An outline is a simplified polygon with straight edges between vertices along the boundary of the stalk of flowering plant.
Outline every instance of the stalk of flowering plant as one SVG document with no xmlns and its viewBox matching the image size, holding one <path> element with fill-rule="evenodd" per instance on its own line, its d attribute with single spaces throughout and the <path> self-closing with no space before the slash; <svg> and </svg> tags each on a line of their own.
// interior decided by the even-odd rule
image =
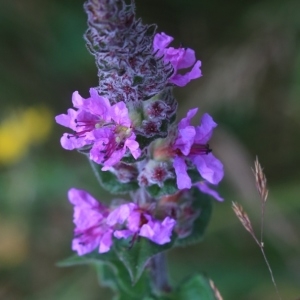
<svg viewBox="0 0 300 300">
<path fill-rule="evenodd" d="M 162 252 L 174 247 L 194 243 L 202 239 L 211 216 L 212 208 L 212 197 L 219 201 L 224 200 L 209 185 L 217 185 L 223 177 L 223 164 L 213 155 L 208 143 L 216 124 L 208 114 L 204 114 L 198 127 L 190 125 L 190 120 L 197 113 L 197 109 L 190 110 L 185 118 L 176 123 L 177 102 L 172 94 L 172 87 L 177 86 L 182 87 L 201 76 L 200 64 L 191 48 L 174 48 L 169 46 L 173 38 L 163 33 L 156 33 L 156 25 L 143 25 L 140 19 L 136 19 L 134 2 L 127 4 L 122 0 L 88 0 L 84 5 L 88 18 L 88 29 L 85 35 L 88 50 L 94 55 L 98 70 L 99 86 L 90 89 L 90 98 L 84 99 L 75 91 L 72 97 L 73 108 L 55 118 L 57 123 L 69 128 L 71 132 L 63 134 L 60 145 L 67 150 L 77 150 L 86 155 L 102 187 L 113 193 L 130 193 L 130 201 L 118 198 L 105 205 L 83 190 L 72 188 L 68 195 L 70 203 L 74 206 L 74 221 L 75 227 L 72 248 L 77 254 L 60 265 L 89 263 L 94 265 L 103 284 L 107 283 L 113 288 L 120 299 L 208 299 L 217 298 L 216 290 L 207 278 L 199 274 L 189 278 L 177 287 L 172 287 L 168 281 L 166 262 Z M 187 69 L 183 75 L 178 71 L 182 69 Z"/>
</svg>

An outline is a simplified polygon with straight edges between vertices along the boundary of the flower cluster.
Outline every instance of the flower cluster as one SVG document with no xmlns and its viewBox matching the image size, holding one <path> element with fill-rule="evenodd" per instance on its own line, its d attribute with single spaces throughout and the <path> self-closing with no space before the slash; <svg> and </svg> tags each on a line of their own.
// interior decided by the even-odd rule
<svg viewBox="0 0 300 300">
<path fill-rule="evenodd" d="M 156 34 L 154 38 L 153 47 L 157 57 L 162 56 L 165 62 L 171 64 L 173 68 L 173 75 L 169 78 L 169 82 L 181 87 L 182 87 L 189 83 L 191 80 L 196 79 L 202 76 L 200 68 L 201 66 L 201 61 L 196 61 L 195 52 L 189 48 L 185 49 L 181 47 L 177 49 L 172 47 L 168 47 L 171 42 L 173 41 L 173 37 L 169 36 L 164 33 Z M 189 68 L 192 67 L 190 71 L 182 75 L 177 70 Z"/>
<path fill-rule="evenodd" d="M 106 98 L 99 96 L 95 89 L 90 89 L 90 98 L 86 99 L 82 98 L 77 91 L 73 93 L 72 101 L 74 106 L 78 110 L 69 109 L 67 115 L 63 114 L 56 116 L 56 122 L 73 130 L 73 134 L 66 133 L 61 137 L 61 146 L 67 150 L 80 149 L 86 146 L 91 146 L 90 159 L 100 164 L 104 164 L 103 171 L 120 161 L 125 154 L 127 149 L 131 152 L 132 156 L 136 159 L 140 156 L 141 152 L 135 136 L 125 103 L 121 102 L 111 106 L 109 101 Z"/>
<path fill-rule="evenodd" d="M 187 172 L 187 169 L 190 164 L 195 165 L 203 179 L 212 184 L 218 184 L 223 177 L 223 165 L 211 152 L 208 142 L 212 135 L 213 130 L 217 125 L 213 120 L 210 115 L 204 114 L 201 120 L 201 124 L 197 127 L 190 125 L 191 118 L 197 113 L 198 109 L 196 108 L 190 110 L 185 118 L 182 119 L 178 124 L 175 138 L 170 142 L 168 139 L 162 142 L 162 145 L 157 147 L 154 154 L 159 160 L 162 155 L 163 160 L 172 158 L 177 180 L 177 185 L 179 189 L 190 189 L 192 185 L 192 181 Z"/>
<path fill-rule="evenodd" d="M 69 190 L 68 196 L 71 203 L 74 207 L 74 223 L 76 227 L 74 231 L 75 237 L 73 241 L 72 248 L 79 255 L 83 255 L 92 251 L 98 248 L 99 253 L 104 253 L 110 250 L 114 237 L 118 239 L 131 237 L 135 238 L 138 236 L 144 237 L 160 245 L 170 242 L 173 229 L 177 221 L 167 216 L 161 221 L 154 219 L 150 212 L 146 209 L 133 202 L 123 204 L 112 210 L 96 200 L 89 194 L 85 191 L 73 188 Z"/>
<path fill-rule="evenodd" d="M 209 185 L 217 185 L 223 177 L 223 165 L 213 154 L 208 143 L 217 125 L 209 114 L 204 114 L 198 127 L 191 125 L 191 119 L 197 114 L 198 108 L 189 110 L 186 117 L 176 123 L 177 102 L 172 93 L 173 86 L 183 87 L 193 80 L 201 77 L 201 61 L 196 59 L 195 51 L 189 48 L 175 48 L 170 45 L 174 38 L 164 33 L 156 33 L 156 25 L 143 25 L 141 21 L 135 19 L 134 4 L 126 5 L 124 0 L 88 0 L 84 7 L 88 16 L 88 28 L 85 37 L 89 51 L 94 55 L 98 69 L 99 85 L 90 89 L 90 98 L 82 98 L 77 91 L 73 93 L 72 100 L 73 108 L 68 109 L 67 113 L 56 116 L 57 123 L 73 131 L 62 135 L 61 144 L 64 149 L 71 150 L 76 149 L 88 155 L 93 165 L 100 166 L 98 176 L 104 188 L 111 190 L 118 186 L 117 192 L 132 191 L 132 202 L 119 201 L 117 205 L 103 205 L 86 192 L 72 188 L 69 192 L 69 200 L 74 206 L 75 235 L 72 248 L 81 256 L 97 248 L 101 254 L 112 249 L 114 239 L 131 239 L 133 243 L 138 238 L 144 238 L 159 245 L 169 243 L 174 231 L 178 239 L 185 238 L 190 234 L 197 219 L 201 215 L 201 211 L 193 206 L 194 199 L 191 195 L 193 190 L 209 195 L 220 201 L 223 200 L 215 190 L 211 189 Z"/>
</svg>

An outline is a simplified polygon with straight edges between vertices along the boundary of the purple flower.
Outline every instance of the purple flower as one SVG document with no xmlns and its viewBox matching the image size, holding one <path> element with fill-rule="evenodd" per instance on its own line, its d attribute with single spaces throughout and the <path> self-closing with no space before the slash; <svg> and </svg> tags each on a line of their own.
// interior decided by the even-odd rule
<svg viewBox="0 0 300 300">
<path fill-rule="evenodd" d="M 95 249 L 98 248 L 99 253 L 108 252 L 112 244 L 112 236 L 113 230 L 110 226 L 106 224 L 106 217 L 108 216 L 109 212 L 108 208 L 101 204 L 85 191 L 73 188 L 69 190 L 68 195 L 69 200 L 74 206 L 74 210 L 73 219 L 75 226 L 74 234 L 75 236 L 72 243 L 72 249 L 78 253 L 78 255 L 83 255 L 91 252 Z"/>
<path fill-rule="evenodd" d="M 210 187 L 207 182 L 203 181 L 199 182 L 194 185 L 199 188 L 200 191 L 213 197 L 217 200 L 219 201 L 223 201 L 224 199 L 219 194 L 219 193 L 212 189 Z"/>
<path fill-rule="evenodd" d="M 130 151 L 134 158 L 138 158 L 141 152 L 132 127 L 127 108 L 124 102 L 120 102 L 112 106 L 107 99 L 100 96 L 95 89 L 90 89 L 90 93 L 91 97 L 87 99 L 82 98 L 78 92 L 74 92 L 72 98 L 73 106 L 78 110 L 69 109 L 67 115 L 63 114 L 56 116 L 56 122 L 64 126 L 72 129 L 75 133 L 71 134 L 65 133 L 61 139 L 61 143 L 62 147 L 68 150 L 79 149 L 87 145 L 91 145 L 90 158 L 100 164 L 104 164 L 102 170 L 106 170 L 121 160 L 126 153 L 127 149 Z"/>
<path fill-rule="evenodd" d="M 152 217 L 151 214 L 134 203 L 129 203 L 121 205 L 117 208 L 111 212 L 107 218 L 107 224 L 111 226 L 115 226 L 118 224 L 125 225 L 125 229 L 115 230 L 114 232 L 114 236 L 119 239 L 122 238 L 127 238 L 131 236 L 142 236 L 160 245 L 170 242 L 173 229 L 176 223 L 174 219 L 167 217 L 162 221 L 157 220 Z"/>
<path fill-rule="evenodd" d="M 95 139 L 93 133 L 96 129 L 102 127 L 105 123 L 110 122 L 111 117 L 109 113 L 110 109 L 110 105 L 109 101 L 105 98 L 100 96 L 95 89 L 91 88 L 90 91 L 90 98 L 85 99 L 81 97 L 77 91 L 73 93 L 72 98 L 73 105 L 77 110 L 72 109 L 68 109 L 68 113 L 59 115 L 55 118 L 56 122 L 61 125 L 68 127 L 75 132 L 72 134 L 65 133 L 61 139 L 61 143 L 62 147 L 68 150 L 72 150 L 76 148 L 81 148 L 84 146 L 89 145 L 93 143 Z"/>
<path fill-rule="evenodd" d="M 153 47 L 154 51 L 157 57 L 163 57 L 165 63 L 169 63 L 173 66 L 174 72 L 172 76 L 169 80 L 172 83 L 178 86 L 182 87 L 189 83 L 192 80 L 198 78 L 202 76 L 200 68 L 201 66 L 201 61 L 196 61 L 195 53 L 193 49 L 187 48 L 183 48 L 181 47 L 177 49 L 172 47 L 167 47 L 174 39 L 164 33 L 159 34 L 159 33 L 154 36 Z M 189 68 L 193 68 L 184 74 L 179 74 L 178 71 L 182 69 L 186 69 Z"/>
<path fill-rule="evenodd" d="M 187 172 L 188 166 L 190 163 L 194 164 L 202 177 L 208 182 L 212 184 L 218 184 L 224 175 L 222 163 L 212 154 L 207 142 L 208 142 L 212 135 L 213 130 L 217 125 L 213 120 L 210 115 L 204 114 L 201 120 L 201 124 L 195 127 L 189 124 L 191 119 L 196 113 L 198 109 L 196 108 L 190 110 L 185 118 L 184 118 L 179 122 L 177 136 L 172 146 L 171 144 L 171 149 L 167 149 L 168 154 L 173 157 L 174 161 L 173 162 L 175 171 L 177 178 L 177 185 L 179 189 L 191 188 L 192 184 L 191 180 Z"/>
<path fill-rule="evenodd" d="M 114 165 L 120 161 L 124 156 L 128 148 L 132 155 L 136 159 L 140 156 L 141 152 L 138 142 L 135 140 L 136 136 L 131 125 L 131 121 L 128 114 L 128 110 L 124 102 L 119 102 L 111 107 L 110 112 L 111 120 L 111 125 L 106 127 L 101 128 L 93 132 L 95 141 L 92 148 L 90 152 L 90 158 L 94 161 L 100 164 L 103 164 L 102 170 L 107 170 Z"/>
</svg>

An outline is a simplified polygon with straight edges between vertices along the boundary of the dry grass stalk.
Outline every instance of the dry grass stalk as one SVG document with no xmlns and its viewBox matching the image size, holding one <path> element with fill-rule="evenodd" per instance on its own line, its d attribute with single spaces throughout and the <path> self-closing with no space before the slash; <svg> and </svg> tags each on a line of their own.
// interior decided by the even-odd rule
<svg viewBox="0 0 300 300">
<path fill-rule="evenodd" d="M 240 221 L 245 229 L 248 231 L 259 246 L 260 248 L 261 246 L 261 244 L 256 237 L 252 227 L 251 222 L 247 214 L 244 210 L 242 206 L 240 204 L 233 202 L 232 203 L 232 207 L 237 217 Z"/>
<path fill-rule="evenodd" d="M 267 200 L 268 197 L 267 180 L 259 161 L 257 156 L 256 159 L 254 163 L 254 168 L 253 172 L 255 177 L 256 185 L 261 201 L 261 234 L 260 241 L 262 248 L 264 245 L 263 240 L 264 224 L 265 204 Z"/>
<path fill-rule="evenodd" d="M 268 196 L 267 181 L 265 174 L 264 175 L 263 170 L 258 160 L 258 158 L 257 156 L 255 161 L 254 168 L 253 172 L 255 176 L 256 186 L 262 201 L 263 202 L 265 203 L 267 199 Z"/>
<path fill-rule="evenodd" d="M 264 251 L 263 232 L 264 222 L 264 218 L 265 204 L 267 200 L 268 196 L 267 181 L 266 177 L 260 164 L 257 157 L 256 158 L 253 172 L 255 176 L 256 186 L 261 199 L 261 238 L 260 243 L 254 233 L 249 217 L 240 204 L 232 202 L 232 207 L 237 217 L 240 221 L 245 229 L 249 232 L 255 241 L 258 245 L 261 251 L 269 271 L 274 286 L 279 299 L 282 300 L 278 290 L 271 267 L 268 261 Z"/>
<path fill-rule="evenodd" d="M 211 287 L 214 292 L 214 297 L 215 295 L 216 300 L 223 300 L 223 299 L 219 291 L 216 287 L 213 281 L 212 281 L 210 278 L 209 283 Z"/>
</svg>

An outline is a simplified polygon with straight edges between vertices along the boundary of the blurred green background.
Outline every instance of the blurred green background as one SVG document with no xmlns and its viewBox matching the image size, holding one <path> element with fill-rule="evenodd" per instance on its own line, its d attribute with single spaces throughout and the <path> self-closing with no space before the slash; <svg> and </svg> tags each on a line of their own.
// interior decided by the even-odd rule
<svg viewBox="0 0 300 300">
<path fill-rule="evenodd" d="M 180 108 L 179 116 L 183 116 L 190 107 L 199 107 L 201 112 L 209 112 L 219 124 L 211 145 L 215 154 L 224 162 L 226 174 L 219 190 L 225 199 L 225 203 L 215 203 L 215 211 L 204 242 L 191 247 L 176 249 L 168 254 L 172 280 L 175 284 L 191 272 L 204 271 L 212 278 L 226 300 L 274 300 L 276 296 L 268 271 L 259 249 L 232 212 L 231 201 L 239 201 L 248 213 L 258 236 L 260 225 L 260 203 L 251 169 L 257 154 L 267 176 L 270 191 L 265 218 L 265 249 L 283 299 L 295 300 L 300 297 L 300 241 L 299 236 L 300 218 L 300 117 L 300 1 L 287 0 L 283 1 L 197 0 L 137 0 L 137 15 L 143 18 L 144 23 L 157 23 L 159 30 L 176 37 L 176 44 L 194 48 L 203 64 L 203 77 L 191 83 L 184 89 L 175 89 Z M 72 237 L 72 207 L 68 204 L 66 193 L 70 187 L 86 189 L 100 199 L 110 199 L 109 195 L 100 189 L 85 158 L 78 153 L 65 151 L 60 146 L 59 139 L 64 129 L 54 123 L 54 116 L 64 112 L 70 107 L 72 91 L 77 90 L 87 98 L 89 88 L 97 85 L 97 73 L 93 58 L 86 49 L 82 36 L 86 28 L 86 17 L 82 9 L 83 1 L 59 0 L 1 0 L 0 5 L 0 218 L 0 299 L 33 300 L 39 299 L 76 300 L 111 299 L 110 290 L 99 288 L 94 270 L 88 266 L 63 269 L 56 267 L 55 263 L 71 254 L 70 245 Z"/>
</svg>

